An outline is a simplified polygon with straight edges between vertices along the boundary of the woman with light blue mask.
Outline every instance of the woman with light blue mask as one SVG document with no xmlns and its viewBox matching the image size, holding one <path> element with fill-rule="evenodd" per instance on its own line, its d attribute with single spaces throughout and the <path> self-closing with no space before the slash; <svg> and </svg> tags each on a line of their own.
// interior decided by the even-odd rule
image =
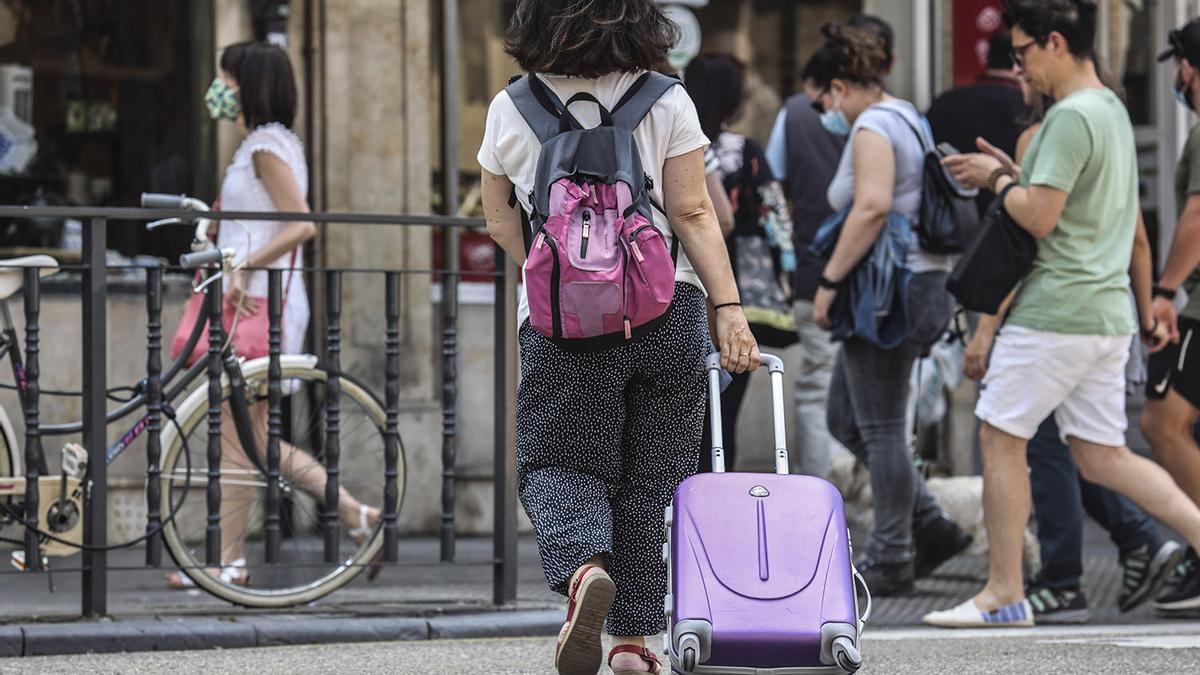
<svg viewBox="0 0 1200 675">
<path fill-rule="evenodd" d="M 236 125 L 242 140 L 224 174 L 217 209 L 238 212 L 307 213 L 308 170 L 303 143 L 292 130 L 299 100 L 289 54 L 278 46 L 257 42 L 243 42 L 224 48 L 220 60 L 220 74 L 209 87 L 203 99 L 212 120 Z M 303 245 L 317 234 L 315 224 L 306 221 L 223 220 L 216 229 L 217 247 L 236 249 L 235 269 L 224 277 L 225 315 L 251 316 L 267 311 L 268 268 L 283 269 L 281 344 L 283 354 L 304 354 L 310 311 L 304 276 Z M 267 587 L 271 579 L 256 583 L 247 571 L 261 563 L 262 547 L 248 548 L 245 541 L 255 527 L 255 512 L 264 497 L 255 480 L 232 480 L 221 483 L 221 568 L 208 571 L 229 583 Z M 285 441 L 280 443 L 280 470 L 286 480 L 305 495 L 290 500 L 296 522 L 316 516 L 317 502 L 324 498 L 327 473 L 322 461 L 310 452 Z M 381 509 L 362 503 L 351 491 L 362 493 L 362 486 L 349 486 L 344 473 L 339 486 L 338 516 L 345 533 L 357 543 L 366 540 L 380 520 Z M 226 430 L 222 444 L 222 471 L 253 472 L 234 433 Z M 266 447 L 268 412 L 265 401 L 250 406 L 260 452 Z M 195 584 L 184 572 L 168 574 L 168 586 L 187 589 Z M 225 413 L 221 429 L 232 430 L 235 426 Z M 374 579 L 379 564 L 373 564 L 368 577 Z"/>
<path fill-rule="evenodd" d="M 911 592 L 918 569 L 926 573 L 970 544 L 970 537 L 946 517 L 911 465 L 905 420 L 910 376 L 915 361 L 939 339 L 953 314 L 953 303 L 945 285 L 952 259 L 921 250 L 914 234 L 908 244 L 907 261 L 913 272 L 908 291 L 908 337 L 889 350 L 858 336 L 843 340 L 831 382 L 827 412 L 830 433 L 870 468 L 876 524 L 859 567 L 874 595 L 896 595 Z M 849 208 L 838 242 L 824 268 L 813 303 L 814 321 L 828 330 L 830 308 L 855 269 L 871 249 L 891 214 L 898 213 L 915 225 L 920 204 L 925 146 L 932 144 L 920 113 L 910 103 L 887 94 L 882 80 L 892 60 L 881 37 L 869 28 L 829 23 L 821 29 L 827 40 L 812 79 L 821 92 L 812 105 L 821 113 L 821 124 L 831 133 L 848 137 L 845 149 L 826 196 L 835 213 Z"/>
</svg>

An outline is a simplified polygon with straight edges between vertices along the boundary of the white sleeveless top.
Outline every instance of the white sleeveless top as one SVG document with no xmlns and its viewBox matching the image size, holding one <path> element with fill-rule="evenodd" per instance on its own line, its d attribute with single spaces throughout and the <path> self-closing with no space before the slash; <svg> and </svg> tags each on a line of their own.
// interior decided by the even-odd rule
<svg viewBox="0 0 1200 675">
<path fill-rule="evenodd" d="M 270 123 L 257 128 L 248 135 L 236 152 L 222 182 L 220 208 L 227 211 L 278 211 L 262 182 L 255 174 L 252 158 L 256 152 L 268 152 L 282 159 L 292 172 L 302 196 L 307 199 L 308 174 L 303 145 L 298 136 L 282 124 Z M 282 321 L 282 352 L 288 354 L 302 353 L 310 315 L 310 310 L 302 271 L 283 272 L 284 306 Z M 282 221 L 232 221 L 222 220 L 219 227 L 218 246 L 237 249 L 235 263 L 242 263 L 253 252 L 263 247 L 283 228 Z M 268 293 L 268 274 L 264 271 L 255 271 L 249 275 L 246 291 L 248 295 L 264 299 L 261 311 L 266 311 L 265 300 Z M 293 268 L 293 254 L 288 253 L 270 262 L 268 268 Z M 303 267 L 302 246 L 295 249 L 294 267 Z"/>
</svg>

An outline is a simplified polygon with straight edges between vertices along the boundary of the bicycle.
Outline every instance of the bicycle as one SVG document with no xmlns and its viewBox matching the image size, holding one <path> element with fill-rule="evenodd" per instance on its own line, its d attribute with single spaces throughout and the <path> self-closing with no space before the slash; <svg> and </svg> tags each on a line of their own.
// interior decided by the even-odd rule
<svg viewBox="0 0 1200 675">
<path fill-rule="evenodd" d="M 291 411 L 290 469 L 295 470 L 296 449 L 314 461 L 289 477 L 281 462 L 278 491 L 287 506 L 281 524 L 287 548 L 280 544 L 280 564 L 245 564 L 249 583 L 228 574 L 230 560 L 215 568 L 206 564 L 206 532 L 210 523 L 205 496 L 210 498 L 208 465 L 209 405 L 208 353 L 188 367 L 184 362 L 201 338 L 210 316 L 207 301 L 187 343 L 162 374 L 162 417 L 160 474 L 162 541 L 177 566 L 201 589 L 230 602 L 248 607 L 276 608 L 314 602 L 348 583 L 380 555 L 383 544 L 382 517 L 360 541 L 351 540 L 350 555 L 326 563 L 323 529 L 334 523 L 317 508 L 320 497 L 300 485 L 319 468 L 324 473 L 323 448 L 327 433 L 336 433 L 341 449 L 354 453 L 353 461 L 341 461 L 339 485 L 370 503 L 383 504 L 387 428 L 384 406 L 366 384 L 341 372 L 337 406 L 325 401 L 328 372 L 314 355 L 280 355 L 280 390 Z M 238 358 L 227 339 L 220 353 L 221 422 L 220 517 L 223 538 L 232 520 L 245 525 L 246 560 L 265 560 L 263 507 L 268 487 L 266 410 L 269 393 L 269 357 L 246 361 Z M 44 450 L 38 465 L 38 536 L 44 558 L 69 555 L 81 549 L 83 497 L 87 459 L 82 448 L 64 447 L 62 476 L 47 475 Z M 173 224 L 195 224 L 192 252 L 181 257 L 181 268 L 209 270 L 207 278 L 193 292 L 222 293 L 221 277 L 230 270 L 233 249 L 218 250 L 208 237 L 207 203 L 185 196 L 144 194 L 142 207 L 198 212 L 192 221 L 173 219 L 147 224 L 150 229 Z M 22 289 L 22 267 L 42 267 L 44 277 L 57 271 L 57 262 L 45 255 L 0 262 L 14 267 L 0 267 L 0 361 L 9 358 L 23 415 L 28 405 L 20 345 L 6 301 Z M 0 405 L 0 528 L 23 523 L 26 481 L 16 438 L 4 409 Z M 151 416 L 146 412 L 105 451 L 110 465 L 146 431 Z M 134 395 L 106 416 L 110 424 L 132 415 L 147 403 L 147 380 L 134 387 Z M 397 453 L 396 510 L 403 504 L 405 477 L 404 447 L 395 431 Z M 80 433 L 83 423 L 38 426 L 43 437 Z M 345 550 L 346 527 L 339 527 L 338 551 Z M 144 537 L 108 548 L 136 545 Z M 203 498 L 186 502 L 189 491 Z M 326 419 L 337 410 L 333 426 Z"/>
</svg>

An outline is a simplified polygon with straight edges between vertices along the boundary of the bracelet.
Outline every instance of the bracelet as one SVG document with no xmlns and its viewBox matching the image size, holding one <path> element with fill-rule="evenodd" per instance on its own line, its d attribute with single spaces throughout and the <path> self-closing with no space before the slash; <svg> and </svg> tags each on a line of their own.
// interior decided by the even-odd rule
<svg viewBox="0 0 1200 675">
<path fill-rule="evenodd" d="M 987 180 L 987 186 L 989 190 L 994 193 L 996 192 L 996 184 L 1001 176 L 1008 176 L 1013 179 L 1013 173 L 1006 167 L 1000 166 L 992 171 Z"/>
<path fill-rule="evenodd" d="M 1178 293 L 1177 289 L 1169 289 L 1155 284 L 1152 288 L 1152 297 L 1162 297 L 1174 301 Z"/>
<path fill-rule="evenodd" d="M 1155 318 L 1152 327 L 1148 329 L 1141 329 L 1142 336 L 1147 338 L 1152 337 L 1159 326 L 1159 322 L 1157 318 Z"/>
<path fill-rule="evenodd" d="M 739 302 L 728 302 L 730 303 L 725 303 L 714 305 L 714 311 L 717 311 L 723 308 L 730 307 L 740 307 L 743 305 Z"/>
<path fill-rule="evenodd" d="M 820 276 L 818 283 L 818 287 L 827 289 L 834 290 L 839 288 L 840 284 L 832 281 L 823 275 Z"/>
</svg>

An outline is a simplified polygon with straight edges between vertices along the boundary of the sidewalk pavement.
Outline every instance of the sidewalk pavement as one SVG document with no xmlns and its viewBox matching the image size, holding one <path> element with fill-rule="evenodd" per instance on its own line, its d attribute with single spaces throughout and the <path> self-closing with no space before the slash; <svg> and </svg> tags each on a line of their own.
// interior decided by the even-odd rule
<svg viewBox="0 0 1200 675">
<path fill-rule="evenodd" d="M 76 571 L 53 574 L 57 592 L 49 593 L 46 575 L 0 574 L 0 657 L 98 652 L 147 651 L 458 638 L 554 636 L 563 622 L 564 598 L 546 589 L 534 539 L 527 537 L 520 540 L 518 602 L 502 609 L 491 605 L 491 539 L 459 539 L 457 565 L 438 565 L 438 541 L 430 538 L 402 540 L 400 565 L 384 569 L 374 584 L 361 578 L 322 601 L 281 612 L 232 607 L 200 591 L 171 591 L 163 584 L 163 570 L 136 569 L 111 572 L 109 580 L 109 617 L 93 621 L 79 620 L 80 578 Z M 986 563 L 982 558 L 965 556 L 948 563 L 931 578 L 920 582 L 914 596 L 876 600 L 870 628 L 918 626 L 924 612 L 951 606 L 978 590 L 985 576 Z M 1123 615 L 1115 608 L 1121 580 L 1116 551 L 1103 532 L 1089 522 L 1085 535 L 1085 588 L 1090 602 L 1093 625 L 1143 624 L 1160 620 L 1148 605 Z M 140 549 L 110 553 L 112 566 L 140 567 L 143 559 Z M 78 566 L 78 559 L 52 560 L 59 568 Z"/>
</svg>

